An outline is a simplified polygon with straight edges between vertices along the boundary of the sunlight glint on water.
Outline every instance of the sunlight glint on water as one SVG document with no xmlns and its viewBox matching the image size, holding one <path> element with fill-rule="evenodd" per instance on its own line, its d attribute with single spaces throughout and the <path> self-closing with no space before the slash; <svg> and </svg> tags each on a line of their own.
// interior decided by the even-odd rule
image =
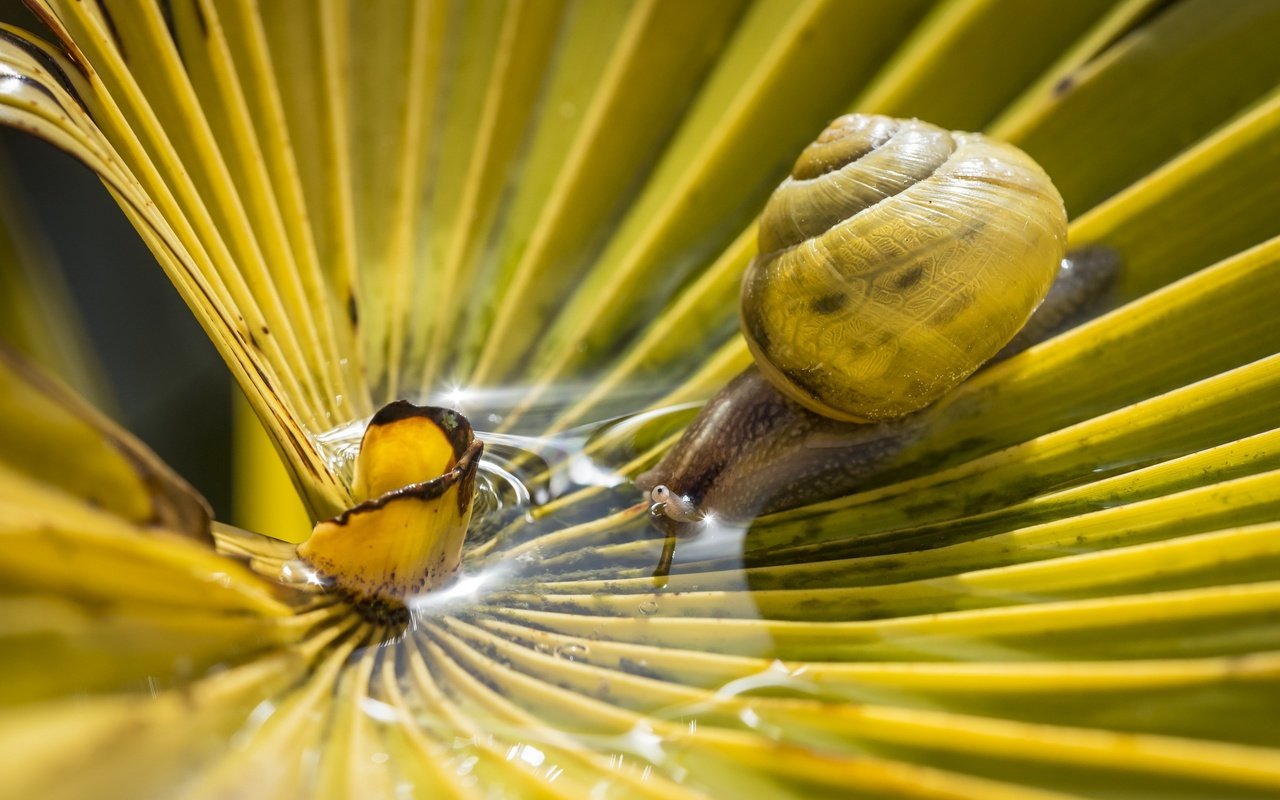
<svg viewBox="0 0 1280 800">
<path fill-rule="evenodd" d="M 588 444 L 609 436 L 625 443 L 642 437 L 646 425 L 660 425 L 673 416 L 687 413 L 696 403 L 593 422 L 550 435 L 538 436 L 493 431 L 502 422 L 504 406 L 493 405 L 512 399 L 507 391 L 484 393 L 482 402 L 480 393 L 455 389 L 432 396 L 428 403 L 456 409 L 468 417 L 485 447 L 480 467 L 474 510 L 473 528 L 493 512 L 540 506 L 586 487 L 610 488 L 626 485 L 630 480 L 617 469 L 638 451 L 633 447 L 614 447 L 607 459 L 591 453 Z M 315 441 L 332 473 L 350 483 L 368 418 L 360 418 L 315 435 Z M 553 393 L 556 397 L 573 395 L 573 386 Z"/>
</svg>

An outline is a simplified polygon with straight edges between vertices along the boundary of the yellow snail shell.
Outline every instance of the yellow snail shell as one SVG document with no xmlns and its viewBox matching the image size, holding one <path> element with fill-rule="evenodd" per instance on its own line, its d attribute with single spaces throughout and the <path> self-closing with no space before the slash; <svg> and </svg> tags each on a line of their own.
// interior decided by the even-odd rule
<svg viewBox="0 0 1280 800">
<path fill-rule="evenodd" d="M 801 154 L 790 175 L 772 195 L 761 217 L 758 255 L 744 277 L 741 299 L 742 329 L 758 366 L 773 386 L 809 409 L 832 419 L 867 422 L 899 418 L 925 407 L 954 388 L 1009 342 L 1044 298 L 1057 273 L 1066 247 L 1066 215 L 1061 198 L 1044 170 L 1018 148 L 972 133 L 950 132 L 924 122 L 850 114 L 836 120 Z"/>
</svg>

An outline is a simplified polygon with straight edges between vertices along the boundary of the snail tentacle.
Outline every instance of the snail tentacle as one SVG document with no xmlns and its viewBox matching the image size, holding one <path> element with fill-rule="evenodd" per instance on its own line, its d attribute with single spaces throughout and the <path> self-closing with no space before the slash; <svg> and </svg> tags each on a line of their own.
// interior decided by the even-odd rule
<svg viewBox="0 0 1280 800">
<path fill-rule="evenodd" d="M 662 513 L 667 517 L 675 521 L 690 523 L 700 521 L 704 515 L 702 511 L 696 507 L 690 498 L 675 493 L 662 483 L 653 487 L 650 491 L 650 499 L 655 508 L 660 508 Z"/>
</svg>

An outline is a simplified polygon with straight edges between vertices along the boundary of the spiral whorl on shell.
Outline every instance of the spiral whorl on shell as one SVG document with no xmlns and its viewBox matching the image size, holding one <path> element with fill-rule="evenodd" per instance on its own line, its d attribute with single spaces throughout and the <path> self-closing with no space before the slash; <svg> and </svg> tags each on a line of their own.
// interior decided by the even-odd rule
<svg viewBox="0 0 1280 800">
<path fill-rule="evenodd" d="M 1066 246 L 1066 216 L 1061 198 L 1043 170 L 1018 148 L 971 133 L 950 132 L 920 121 L 851 114 L 836 120 L 805 150 L 763 211 L 759 234 L 759 253 L 744 277 L 741 302 L 743 332 L 763 373 L 776 388 L 823 416 L 853 421 L 874 421 L 900 417 L 929 405 L 969 376 L 1015 335 L 1044 297 L 1056 274 Z"/>
</svg>

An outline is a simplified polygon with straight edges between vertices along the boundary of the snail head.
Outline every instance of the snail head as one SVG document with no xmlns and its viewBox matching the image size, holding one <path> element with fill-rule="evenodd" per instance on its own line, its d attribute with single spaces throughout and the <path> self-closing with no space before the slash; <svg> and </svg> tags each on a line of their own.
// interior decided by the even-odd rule
<svg viewBox="0 0 1280 800">
<path fill-rule="evenodd" d="M 649 491 L 650 517 L 661 522 L 691 524 L 701 522 L 705 515 L 688 496 L 679 494 L 672 490 L 666 484 L 658 484 Z"/>
</svg>

